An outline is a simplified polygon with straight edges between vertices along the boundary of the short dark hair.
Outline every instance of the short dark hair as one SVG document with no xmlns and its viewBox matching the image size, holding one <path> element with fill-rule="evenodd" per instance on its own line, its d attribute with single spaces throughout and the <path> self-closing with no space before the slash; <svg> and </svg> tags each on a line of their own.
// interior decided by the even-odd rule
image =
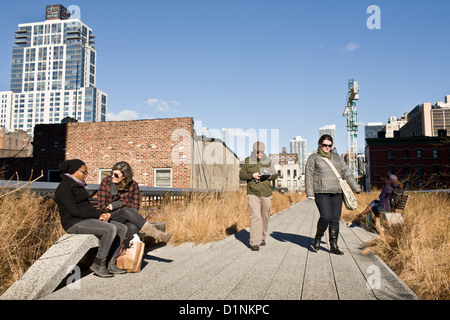
<svg viewBox="0 0 450 320">
<path fill-rule="evenodd" d="M 325 134 L 321 136 L 318 142 L 319 146 L 320 145 L 322 144 L 324 140 L 328 140 L 332 142 L 333 144 L 333 137 L 332 139 L 331 135 Z"/>
</svg>

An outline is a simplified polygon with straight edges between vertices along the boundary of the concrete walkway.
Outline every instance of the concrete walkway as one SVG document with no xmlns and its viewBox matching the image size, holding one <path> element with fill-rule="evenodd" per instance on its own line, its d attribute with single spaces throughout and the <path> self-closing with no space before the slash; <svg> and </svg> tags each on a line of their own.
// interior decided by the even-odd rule
<svg viewBox="0 0 450 320">
<path fill-rule="evenodd" d="M 362 255 L 363 242 L 370 240 L 374 235 L 359 227 L 348 227 L 341 220 L 341 231 L 338 244 L 344 255 L 339 257 L 328 252 L 328 234 L 323 238 L 321 250 L 316 253 L 310 249 L 319 215 L 314 201 L 306 200 L 270 218 L 268 244 L 255 253 L 248 248 L 249 233 L 246 229 L 221 241 L 197 246 L 186 244 L 175 246 L 170 245 L 150 252 L 144 257 L 143 268 L 140 273 L 120 275 L 113 278 L 103 279 L 91 274 L 71 283 L 72 289 L 66 286 L 43 299 L 85 299 L 112 300 L 118 299 L 197 300 L 314 300 L 318 299 L 323 300 L 414 300 L 418 297 L 374 254 Z"/>
</svg>

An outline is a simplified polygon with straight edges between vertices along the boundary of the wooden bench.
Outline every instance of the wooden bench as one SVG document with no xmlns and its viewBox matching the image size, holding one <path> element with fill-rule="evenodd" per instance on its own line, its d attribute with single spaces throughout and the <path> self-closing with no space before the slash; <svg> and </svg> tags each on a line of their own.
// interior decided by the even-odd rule
<svg viewBox="0 0 450 320">
<path fill-rule="evenodd" d="M 373 226 L 374 221 L 377 229 L 383 229 L 381 221 L 382 220 L 386 221 L 389 225 L 400 223 L 403 223 L 403 215 L 408 203 L 409 199 L 409 195 L 403 194 L 400 198 L 398 203 L 393 212 L 382 212 L 380 217 L 376 217 L 372 210 L 367 213 L 366 218 L 366 222 L 365 227 L 369 229 Z"/>
<path fill-rule="evenodd" d="M 382 213 L 382 219 L 386 220 L 389 224 L 402 223 L 403 223 L 403 215 L 408 203 L 409 199 L 409 195 L 407 195 L 403 194 L 400 198 L 398 203 L 393 212 L 386 212 Z"/>
</svg>

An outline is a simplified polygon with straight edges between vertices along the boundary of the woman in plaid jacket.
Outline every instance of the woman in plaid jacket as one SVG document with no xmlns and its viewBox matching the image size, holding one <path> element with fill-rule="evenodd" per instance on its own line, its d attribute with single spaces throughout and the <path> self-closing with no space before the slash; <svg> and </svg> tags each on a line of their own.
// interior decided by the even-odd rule
<svg viewBox="0 0 450 320">
<path fill-rule="evenodd" d="M 320 241 L 325 231 L 329 226 L 330 248 L 330 252 L 339 255 L 344 254 L 339 249 L 337 245 L 337 241 L 339 233 L 339 221 L 341 216 L 342 206 L 342 191 L 338 179 L 327 162 L 321 158 L 328 158 L 341 175 L 343 179 L 347 181 L 353 191 L 357 193 L 362 192 L 359 186 L 348 167 L 336 152 L 331 151 L 333 140 L 330 135 L 323 135 L 319 140 L 318 152 L 311 155 L 307 160 L 305 174 L 305 183 L 307 198 L 315 201 L 320 213 L 320 217 L 318 222 L 316 235 L 312 246 L 315 251 L 318 251 L 320 247 Z"/>
<path fill-rule="evenodd" d="M 129 245 L 129 241 L 134 237 L 132 236 L 140 231 L 154 238 L 158 242 L 168 242 L 172 235 L 171 233 L 164 233 L 156 229 L 153 225 L 149 223 L 139 214 L 140 202 L 141 197 L 139 187 L 137 182 L 133 180 L 133 173 L 130 165 L 126 161 L 122 161 L 115 164 L 112 169 L 112 174 L 102 180 L 97 195 L 99 207 L 103 212 L 110 212 L 112 220 L 125 224 L 128 228 L 126 239 L 124 242 L 127 248 Z"/>
</svg>

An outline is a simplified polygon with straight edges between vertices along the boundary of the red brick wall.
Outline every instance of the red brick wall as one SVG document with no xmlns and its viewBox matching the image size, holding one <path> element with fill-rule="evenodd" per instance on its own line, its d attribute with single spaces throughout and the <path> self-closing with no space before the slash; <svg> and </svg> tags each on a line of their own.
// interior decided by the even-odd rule
<svg viewBox="0 0 450 320">
<path fill-rule="evenodd" d="M 401 181 L 406 181 L 412 176 L 419 181 L 428 182 L 436 180 L 442 185 L 450 186 L 450 171 L 448 165 L 450 157 L 450 152 L 448 140 L 436 138 L 418 137 L 412 137 L 414 138 L 370 139 L 368 152 L 370 160 L 370 179 L 371 185 L 381 188 L 385 185 L 385 180 L 388 175 L 388 167 L 392 167 L 393 171 Z M 417 175 L 418 165 L 423 167 L 423 176 Z M 433 158 L 433 149 L 438 149 L 438 158 Z M 404 171 L 405 166 L 409 166 L 410 171 L 410 175 L 406 175 Z M 422 150 L 421 158 L 417 158 L 417 149 Z M 392 159 L 388 159 L 388 150 L 392 150 Z M 405 158 L 404 150 L 408 150 L 408 157 Z M 439 173 L 434 172 L 436 165 L 439 169 Z M 412 188 L 419 187 L 413 183 Z"/>
<path fill-rule="evenodd" d="M 154 186 L 154 168 L 172 168 L 172 188 L 191 188 L 191 160 L 193 128 L 193 118 L 171 118 L 169 119 L 161 119 L 88 123 L 67 123 L 67 130 L 65 159 L 80 158 L 86 163 L 90 173 L 86 181 L 89 185 L 99 183 L 99 169 L 110 169 L 116 162 L 127 161 L 133 169 L 135 179 L 140 185 Z M 184 146 L 183 150 L 179 150 L 180 146 Z M 181 160 L 179 156 L 184 156 Z"/>
</svg>

